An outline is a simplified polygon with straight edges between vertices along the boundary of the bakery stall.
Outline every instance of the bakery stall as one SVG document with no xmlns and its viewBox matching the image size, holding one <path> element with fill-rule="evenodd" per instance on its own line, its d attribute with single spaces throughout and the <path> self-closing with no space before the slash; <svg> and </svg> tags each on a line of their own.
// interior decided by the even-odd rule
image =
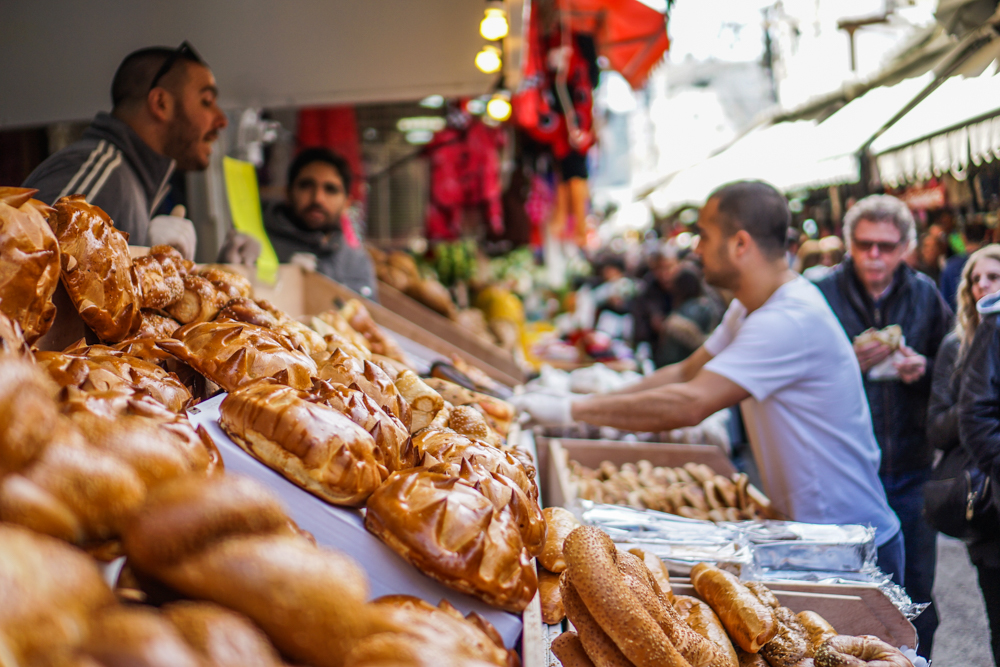
<svg viewBox="0 0 1000 667">
<path fill-rule="evenodd" d="M 233 267 L 193 264 L 165 245 L 133 252 L 106 214 L 75 195 L 46 206 L 18 187 L 0 192 L 0 264 L 11 269 L 0 287 L 0 464 L 0 591 L 15 604 L 0 610 L 0 639 L 13 664 L 122 664 L 305 664 L 309 665 L 438 664 L 548 665 L 598 664 L 604 655 L 634 665 L 836 664 L 850 654 L 899 666 L 911 664 L 897 648 L 913 638 L 863 586 L 835 591 L 812 584 L 760 583 L 760 558 L 787 559 L 759 545 L 746 560 L 747 523 L 766 533 L 767 522 L 711 522 L 571 499 L 568 460 L 550 440 L 548 469 L 540 471 L 530 435 L 520 431 L 501 384 L 475 366 L 424 368 L 445 355 L 378 324 L 363 300 L 328 296 L 295 315 L 269 302 Z M 767 499 L 737 478 L 727 487 L 725 460 L 704 450 L 700 464 L 688 459 L 694 451 L 680 446 L 672 452 L 623 452 L 617 469 L 626 472 L 628 454 L 661 458 L 635 469 L 645 477 L 686 474 L 703 493 L 713 488 L 748 516 L 766 516 Z M 864 556 L 866 545 L 843 539 L 825 551 L 828 560 Z M 83 335 L 64 346 L 45 345 L 67 325 Z M 577 461 L 602 466 L 567 442 Z M 546 497 L 576 510 L 544 506 Z M 37 262 L 19 261 L 29 251 Z"/>
</svg>

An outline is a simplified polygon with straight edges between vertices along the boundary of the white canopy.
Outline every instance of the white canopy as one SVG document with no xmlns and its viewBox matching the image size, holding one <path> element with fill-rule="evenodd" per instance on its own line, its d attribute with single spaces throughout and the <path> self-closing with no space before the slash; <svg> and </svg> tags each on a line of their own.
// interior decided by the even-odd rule
<svg viewBox="0 0 1000 667">
<path fill-rule="evenodd" d="M 1000 77 L 994 76 L 991 70 L 979 76 L 967 78 L 957 77 L 950 78 L 898 122 L 872 143 L 871 150 L 877 157 L 878 168 L 882 181 L 892 186 L 908 181 L 923 180 L 949 172 L 962 179 L 970 161 L 977 165 L 1000 156 Z"/>
</svg>

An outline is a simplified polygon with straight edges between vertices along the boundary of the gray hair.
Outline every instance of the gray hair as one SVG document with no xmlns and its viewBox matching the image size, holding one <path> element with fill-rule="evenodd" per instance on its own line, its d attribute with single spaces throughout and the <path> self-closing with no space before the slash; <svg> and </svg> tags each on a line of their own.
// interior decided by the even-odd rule
<svg viewBox="0 0 1000 667">
<path fill-rule="evenodd" d="M 901 241 L 906 241 L 908 249 L 912 249 L 916 243 L 916 228 L 912 214 L 906 204 L 894 196 L 888 195 L 872 195 L 862 199 L 849 209 L 844 218 L 843 234 L 846 247 L 850 253 L 853 239 L 853 229 L 858 221 L 865 220 L 872 222 L 890 222 L 900 231 Z"/>
</svg>

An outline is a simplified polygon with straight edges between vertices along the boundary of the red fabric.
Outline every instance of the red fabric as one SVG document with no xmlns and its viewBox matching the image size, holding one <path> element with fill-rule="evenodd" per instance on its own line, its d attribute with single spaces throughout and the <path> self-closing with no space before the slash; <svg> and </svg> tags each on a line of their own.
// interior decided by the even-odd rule
<svg viewBox="0 0 1000 667">
<path fill-rule="evenodd" d="M 572 145 L 569 138 L 569 126 L 562 112 L 554 89 L 557 73 L 548 67 L 548 52 L 562 45 L 561 30 L 554 30 L 546 39 L 540 35 L 536 9 L 533 5 L 530 27 L 527 36 L 527 55 L 522 85 L 512 99 L 514 121 L 534 140 L 551 146 L 554 156 L 559 159 L 566 157 L 572 149 L 584 154 L 594 144 L 592 96 L 593 83 L 590 79 L 589 66 L 577 47 L 575 40 L 569 40 L 572 50 L 568 67 L 566 84 L 576 118 L 576 125 L 581 134 L 577 146 Z"/>
<path fill-rule="evenodd" d="M 341 215 L 341 226 L 344 238 L 345 241 L 350 248 L 356 249 L 361 247 L 361 243 L 354 229 L 353 222 L 347 213 Z"/>
<path fill-rule="evenodd" d="M 352 105 L 323 107 L 303 108 L 298 112 L 297 150 L 318 146 L 328 148 L 344 157 L 348 162 L 353 173 L 353 181 L 351 191 L 352 198 L 360 202 L 364 202 L 364 171 L 361 156 L 360 142 L 355 109 Z"/>
<path fill-rule="evenodd" d="M 599 53 L 608 58 L 611 68 L 621 73 L 634 89 L 641 88 L 653 66 L 658 64 L 669 47 L 669 41 L 666 30 L 666 16 L 649 7 L 638 0 L 557 0 L 558 9 L 567 13 L 571 31 L 594 35 Z"/>
<path fill-rule="evenodd" d="M 503 229 L 499 150 L 503 143 L 503 134 L 498 129 L 488 127 L 476 119 L 464 130 L 449 127 L 437 133 L 425 149 L 430 159 L 431 175 L 430 198 L 426 223 L 428 238 L 434 240 L 454 240 L 460 237 L 463 208 L 483 206 L 484 216 L 494 233 L 499 234 Z"/>
</svg>

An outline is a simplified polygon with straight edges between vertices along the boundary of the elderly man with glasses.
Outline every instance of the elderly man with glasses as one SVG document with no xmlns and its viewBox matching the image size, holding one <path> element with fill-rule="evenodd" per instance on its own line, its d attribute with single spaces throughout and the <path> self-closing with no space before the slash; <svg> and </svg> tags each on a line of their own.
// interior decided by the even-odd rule
<svg viewBox="0 0 1000 667">
<path fill-rule="evenodd" d="M 930 474 L 934 452 L 926 437 L 926 414 L 930 394 L 932 368 L 940 343 L 951 327 L 952 313 L 931 279 L 910 268 L 902 259 L 916 244 L 915 222 L 908 208 L 899 199 L 886 195 L 874 195 L 857 202 L 844 217 L 844 239 L 849 256 L 818 285 L 853 344 L 864 379 L 876 439 L 882 451 L 880 475 L 890 504 L 902 523 L 905 548 L 904 586 L 915 602 L 933 602 L 931 598 L 936 560 L 936 533 L 922 517 L 922 489 Z M 933 604 L 914 620 L 920 639 L 919 654 L 929 657 L 938 617 Z M 858 336 L 869 329 L 881 330 L 890 325 L 899 325 L 903 338 L 897 347 L 876 336 Z"/>
<path fill-rule="evenodd" d="M 194 257 L 196 242 L 194 227 L 180 210 L 153 217 L 169 190 L 173 170 L 196 171 L 207 169 L 213 143 L 227 124 L 226 116 L 217 104 L 217 86 L 211 70 L 186 40 L 178 49 L 152 47 L 133 52 L 124 59 L 115 74 L 111 88 L 112 112 L 99 112 L 82 138 L 49 157 L 30 175 L 23 185 L 39 189 L 38 198 L 48 203 L 68 194 L 83 194 L 88 201 L 104 209 L 133 245 L 172 244 L 188 258 Z"/>
</svg>

